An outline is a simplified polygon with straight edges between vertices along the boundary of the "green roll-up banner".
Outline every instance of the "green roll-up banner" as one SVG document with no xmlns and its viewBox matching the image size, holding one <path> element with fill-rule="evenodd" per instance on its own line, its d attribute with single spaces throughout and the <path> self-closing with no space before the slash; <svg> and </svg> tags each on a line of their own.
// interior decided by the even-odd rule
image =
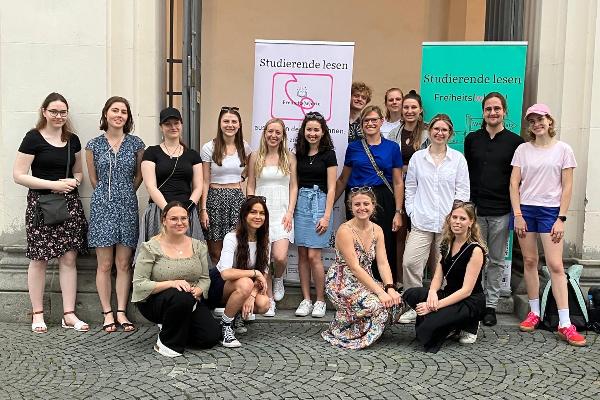
<svg viewBox="0 0 600 400">
<path fill-rule="evenodd" d="M 422 49 L 422 66 L 420 88 L 425 114 L 425 120 L 429 121 L 436 113 L 444 113 L 450 116 L 454 124 L 455 134 L 449 145 L 462 152 L 464 139 L 467 134 L 480 128 L 482 121 L 482 101 L 486 94 L 493 91 L 501 92 L 506 98 L 508 105 L 508 113 L 505 119 L 505 127 L 519 134 L 521 127 L 527 46 L 527 42 L 424 42 Z M 502 295 L 510 295 L 510 273 L 512 253 L 512 234 L 507 248 L 505 268 L 502 287 Z"/>
</svg>

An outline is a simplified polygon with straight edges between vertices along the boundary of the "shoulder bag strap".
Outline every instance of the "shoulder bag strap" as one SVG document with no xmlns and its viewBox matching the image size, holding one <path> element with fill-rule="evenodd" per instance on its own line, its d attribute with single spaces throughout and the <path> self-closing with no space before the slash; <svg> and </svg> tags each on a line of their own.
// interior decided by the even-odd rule
<svg viewBox="0 0 600 400">
<path fill-rule="evenodd" d="M 385 184 L 392 194 L 394 194 L 393 188 L 392 188 L 390 184 L 385 177 L 383 173 L 379 168 L 376 163 L 372 154 L 367 144 L 365 139 L 362 139 L 361 141 L 364 149 L 376 173 Z"/>
<path fill-rule="evenodd" d="M 70 138 L 69 140 L 68 138 L 66 147 L 67 149 L 67 160 L 65 178 L 68 179 L 69 177 L 70 159 L 71 152 L 70 151 Z"/>
</svg>

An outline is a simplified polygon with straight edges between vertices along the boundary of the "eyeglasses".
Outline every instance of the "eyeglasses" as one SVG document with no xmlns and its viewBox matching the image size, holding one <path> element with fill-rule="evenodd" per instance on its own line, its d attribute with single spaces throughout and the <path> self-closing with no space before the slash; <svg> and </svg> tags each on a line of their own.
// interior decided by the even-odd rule
<svg viewBox="0 0 600 400">
<path fill-rule="evenodd" d="M 375 124 L 381 120 L 381 118 L 367 118 L 362 120 L 362 123 L 366 125 L 367 124 Z"/>
<path fill-rule="evenodd" d="M 360 187 L 352 187 L 350 190 L 351 193 L 362 193 L 373 192 L 372 187 L 368 186 L 364 186 Z"/>
<path fill-rule="evenodd" d="M 322 114 L 318 112 L 308 112 L 305 117 L 308 119 L 324 120 L 324 118 Z"/>
<path fill-rule="evenodd" d="M 499 112 L 503 110 L 503 108 L 499 106 L 494 106 L 496 107 L 488 107 L 484 108 L 484 112 L 489 114 L 490 113 L 495 112 Z"/>
<path fill-rule="evenodd" d="M 253 198 L 258 198 L 259 200 L 260 201 L 266 204 L 266 198 L 265 196 L 253 195 L 247 195 L 246 201 L 247 201 Z"/>
<path fill-rule="evenodd" d="M 221 108 L 221 112 L 227 112 L 232 111 L 239 112 L 239 107 L 226 106 L 222 106 Z"/>
<path fill-rule="evenodd" d="M 53 117 L 57 117 L 59 116 L 63 118 L 66 118 L 68 114 L 68 111 L 66 110 L 47 109 L 46 109 L 47 112 Z"/>
</svg>

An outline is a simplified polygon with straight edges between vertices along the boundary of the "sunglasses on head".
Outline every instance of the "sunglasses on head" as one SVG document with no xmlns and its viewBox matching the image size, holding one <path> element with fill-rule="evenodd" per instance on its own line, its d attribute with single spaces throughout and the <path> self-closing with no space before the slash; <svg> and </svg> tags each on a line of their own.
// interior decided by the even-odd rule
<svg viewBox="0 0 600 400">
<path fill-rule="evenodd" d="M 353 193 L 362 193 L 373 192 L 372 187 L 368 186 L 363 186 L 361 187 L 354 187 L 350 189 L 350 192 Z"/>
<path fill-rule="evenodd" d="M 309 119 L 324 120 L 324 118 L 322 114 L 318 112 L 308 112 L 305 117 Z"/>
<path fill-rule="evenodd" d="M 221 107 L 221 112 L 227 112 L 232 111 L 239 112 L 239 107 L 226 106 L 222 106 L 224 107 Z"/>
<path fill-rule="evenodd" d="M 253 198 L 258 198 L 259 200 L 260 201 L 266 204 L 266 198 L 265 196 L 253 195 L 247 195 L 246 201 L 247 200 L 249 200 Z"/>
<path fill-rule="evenodd" d="M 457 208 L 464 207 L 470 207 L 474 209 L 476 208 L 475 203 L 474 203 L 471 201 L 454 200 L 452 208 L 453 210 Z"/>
</svg>

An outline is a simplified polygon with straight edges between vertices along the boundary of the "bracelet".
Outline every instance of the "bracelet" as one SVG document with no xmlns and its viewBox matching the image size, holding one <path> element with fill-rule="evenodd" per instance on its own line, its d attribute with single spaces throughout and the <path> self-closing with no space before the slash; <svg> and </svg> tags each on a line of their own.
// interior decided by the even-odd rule
<svg viewBox="0 0 600 400">
<path fill-rule="evenodd" d="M 514 213 L 514 215 L 515 217 L 524 215 L 520 212 L 516 213 Z"/>
<path fill-rule="evenodd" d="M 394 284 L 386 284 L 385 286 L 384 284 L 384 288 L 387 292 L 388 289 L 395 289 Z"/>
<path fill-rule="evenodd" d="M 403 210 L 401 209 L 397 209 L 396 208 L 395 213 L 401 214 L 400 215 L 404 214 Z"/>
<path fill-rule="evenodd" d="M 77 186 L 78 186 L 82 183 L 75 177 L 74 178 L 76 181 Z"/>
<path fill-rule="evenodd" d="M 257 275 L 256 270 L 253 270 L 254 273 L 253 278 L 254 279 L 256 279 Z"/>
<path fill-rule="evenodd" d="M 200 212 L 205 211 L 207 211 L 207 208 L 200 208 L 199 210 Z"/>
</svg>

